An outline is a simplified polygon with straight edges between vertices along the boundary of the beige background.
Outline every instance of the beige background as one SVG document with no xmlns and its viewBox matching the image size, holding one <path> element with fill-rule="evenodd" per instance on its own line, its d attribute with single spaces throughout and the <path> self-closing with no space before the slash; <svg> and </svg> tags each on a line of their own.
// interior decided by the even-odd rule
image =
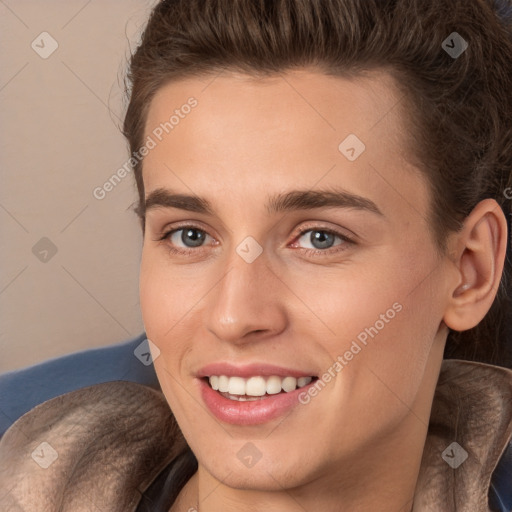
<svg viewBox="0 0 512 512">
<path fill-rule="evenodd" d="M 140 259 L 141 235 L 137 218 L 130 208 L 136 199 L 136 188 L 131 174 L 101 201 L 93 197 L 94 188 L 102 185 L 129 157 L 120 129 L 124 106 L 123 79 L 130 50 L 137 42 L 154 0 L 0 0 L 0 142 L 1 146 L 0 227 L 1 238 L 0 269 L 0 373 L 78 350 L 115 343 L 140 334 L 143 330 L 138 298 L 138 268 Z M 58 48 L 44 60 L 32 47 L 33 40 L 38 52 L 48 52 L 54 44 L 46 32 L 58 43 Z M 52 256 L 52 247 L 43 237 L 48 238 L 58 251 Z"/>
</svg>

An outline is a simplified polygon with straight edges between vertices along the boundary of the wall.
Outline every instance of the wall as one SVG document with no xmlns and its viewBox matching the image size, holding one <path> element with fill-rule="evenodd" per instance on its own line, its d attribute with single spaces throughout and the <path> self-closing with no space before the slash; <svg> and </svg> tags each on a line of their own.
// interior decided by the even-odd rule
<svg viewBox="0 0 512 512">
<path fill-rule="evenodd" d="M 138 271 L 142 239 L 137 217 L 130 208 L 136 199 L 136 189 L 131 173 L 100 201 L 92 194 L 128 159 L 128 151 L 120 130 L 124 107 L 123 80 L 130 50 L 136 43 L 154 1 L 130 0 L 87 1 L 31 0 L 3 0 L 0 5 L 0 107 L 2 114 L 0 129 L 0 349 L 0 373 L 78 350 L 115 343 L 143 332 L 138 299 Z"/>
</svg>

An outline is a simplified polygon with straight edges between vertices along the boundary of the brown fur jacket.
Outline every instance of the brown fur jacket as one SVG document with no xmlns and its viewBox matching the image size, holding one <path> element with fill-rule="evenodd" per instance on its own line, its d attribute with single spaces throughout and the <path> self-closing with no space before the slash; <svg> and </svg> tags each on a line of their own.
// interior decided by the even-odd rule
<svg viewBox="0 0 512 512">
<path fill-rule="evenodd" d="M 95 385 L 65 394 L 35 407 L 12 425 L 0 441 L 0 511 L 5 512 L 88 512 L 94 510 L 105 512 L 134 512 L 144 491 L 171 460 L 186 449 L 186 444 L 162 393 L 140 384 L 118 381 Z M 484 364 L 457 360 L 444 360 L 442 366 L 433 404 L 430 423 L 414 500 L 413 512 L 488 512 L 488 491 L 492 473 L 512 437 L 512 370 Z M 448 448 L 454 441 L 467 452 L 467 458 L 455 469 L 462 452 Z"/>
</svg>

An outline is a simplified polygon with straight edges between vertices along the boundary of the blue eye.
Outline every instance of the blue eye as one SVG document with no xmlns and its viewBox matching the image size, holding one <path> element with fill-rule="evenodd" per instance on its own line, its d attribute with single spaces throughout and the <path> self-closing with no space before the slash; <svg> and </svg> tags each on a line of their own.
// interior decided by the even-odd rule
<svg viewBox="0 0 512 512">
<path fill-rule="evenodd" d="M 329 229 L 323 229 L 319 227 L 303 230 L 294 240 L 301 241 L 301 245 L 305 243 L 311 244 L 312 248 L 304 247 L 297 248 L 307 255 L 314 255 L 318 256 L 327 255 L 346 249 L 355 243 L 345 235 Z M 169 241 L 168 248 L 171 253 L 189 255 L 205 249 L 204 244 L 210 236 L 205 231 L 194 225 L 187 225 L 166 232 L 156 240 L 159 241 Z M 297 242 L 291 246 L 297 247 Z M 335 243 L 338 238 L 339 243 Z"/>
<path fill-rule="evenodd" d="M 178 241 L 184 244 L 186 248 L 200 247 L 208 236 L 204 231 L 192 226 L 187 226 L 182 228 L 171 231 L 166 234 L 164 238 L 169 238 L 172 244 L 176 245 L 177 240 Z M 181 231 L 181 236 L 175 237 L 180 233 Z"/>
<path fill-rule="evenodd" d="M 321 250 L 329 249 L 334 246 L 334 242 L 336 238 L 337 238 L 343 241 L 343 237 L 333 232 L 328 230 L 316 229 L 309 229 L 302 232 L 299 240 L 305 238 L 306 241 L 311 243 L 314 249 Z M 310 236 L 306 236 L 309 232 Z"/>
</svg>

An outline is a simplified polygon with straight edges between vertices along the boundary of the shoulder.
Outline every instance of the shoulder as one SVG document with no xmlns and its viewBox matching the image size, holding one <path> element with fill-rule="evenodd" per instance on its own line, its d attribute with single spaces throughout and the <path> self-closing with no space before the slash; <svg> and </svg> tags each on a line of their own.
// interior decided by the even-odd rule
<svg viewBox="0 0 512 512">
<path fill-rule="evenodd" d="M 0 502 L 2 511 L 29 510 L 34 512 L 55 509 L 78 512 L 97 508 L 125 512 L 134 509 L 142 493 L 165 466 L 187 446 L 167 403 L 161 392 L 140 384 L 118 381 L 94 385 L 68 393 L 45 402 L 25 414 L 10 427 L 0 441 Z"/>
</svg>

